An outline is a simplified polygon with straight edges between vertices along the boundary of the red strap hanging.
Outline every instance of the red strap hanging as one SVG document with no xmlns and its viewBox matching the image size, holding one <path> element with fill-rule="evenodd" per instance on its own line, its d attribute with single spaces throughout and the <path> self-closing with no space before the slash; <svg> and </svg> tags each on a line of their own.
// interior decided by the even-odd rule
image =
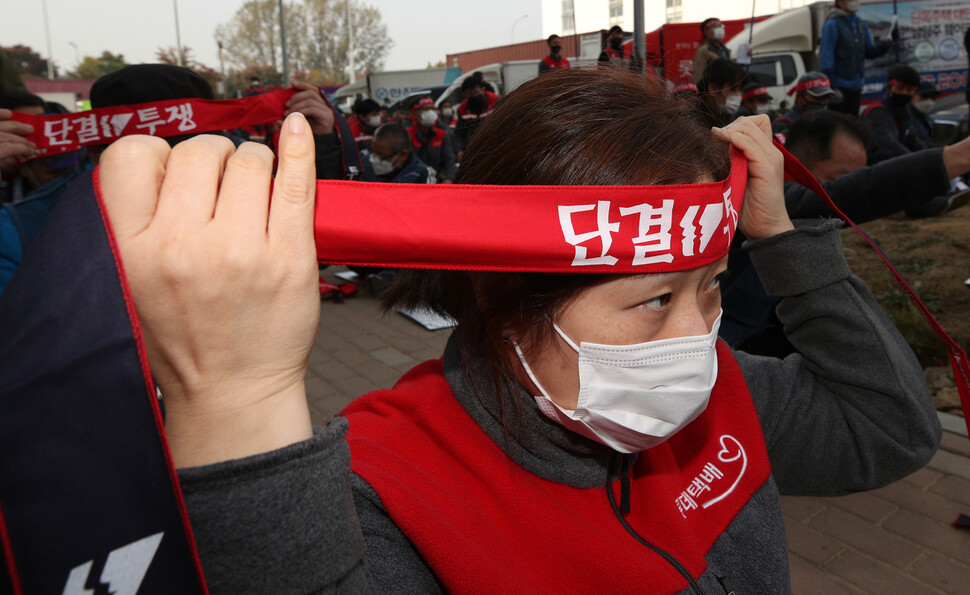
<svg viewBox="0 0 970 595">
<path fill-rule="evenodd" d="M 896 281 L 946 347 L 963 408 L 965 421 L 970 432 L 970 368 L 965 351 L 947 334 L 917 294 L 875 242 L 842 213 L 815 177 L 776 140 L 775 145 L 785 155 L 785 178 L 803 185 L 814 192 L 842 219 L 862 236 L 876 252 L 890 270 Z"/>
</svg>

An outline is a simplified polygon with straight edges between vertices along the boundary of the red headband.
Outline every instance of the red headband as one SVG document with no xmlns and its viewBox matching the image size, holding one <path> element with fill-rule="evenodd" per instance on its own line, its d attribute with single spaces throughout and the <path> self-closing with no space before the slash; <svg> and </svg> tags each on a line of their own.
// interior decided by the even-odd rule
<svg viewBox="0 0 970 595">
<path fill-rule="evenodd" d="M 902 82 L 895 79 L 888 79 L 887 87 L 897 86 L 902 87 L 907 90 L 918 91 L 918 86 Z"/>
<path fill-rule="evenodd" d="M 734 236 L 746 186 L 747 162 L 740 153 L 732 151 L 732 169 L 726 180 L 711 183 L 663 186 L 573 186 L 395 185 L 391 191 L 386 184 L 318 180 L 315 229 L 319 262 L 393 267 L 471 270 L 508 270 L 546 272 L 647 273 L 686 270 L 711 264 L 726 255 Z"/>
<path fill-rule="evenodd" d="M 100 108 L 82 112 L 47 116 L 36 116 L 14 112 L 12 119 L 30 124 L 35 132 L 26 137 L 38 147 L 37 157 L 77 150 L 82 146 L 108 144 L 123 136 L 141 134 L 165 137 L 230 129 L 271 122 L 282 119 L 286 103 L 296 91 L 292 88 L 238 99 L 220 100 L 182 99 Z"/>
<path fill-rule="evenodd" d="M 314 226 L 319 262 L 410 268 L 601 273 L 651 273 L 686 270 L 705 266 L 725 256 L 734 237 L 746 186 L 747 160 L 732 148 L 730 175 L 721 182 L 667 186 L 505 186 L 395 184 L 392 192 L 385 184 L 318 180 Z M 778 143 L 774 142 L 785 158 L 785 177 L 814 191 L 833 211 L 866 238 L 893 273 L 897 281 L 947 347 L 964 410 L 970 410 L 970 366 L 963 350 L 949 337 L 902 276 L 869 238 L 838 209 L 819 182 Z"/>
<path fill-rule="evenodd" d="M 697 92 L 698 90 L 697 85 L 692 82 L 688 81 L 679 83 L 673 88 L 672 93 L 676 94 L 682 92 Z"/>
<path fill-rule="evenodd" d="M 797 92 L 819 88 L 827 88 L 831 92 L 831 87 L 829 78 L 822 76 L 816 78 L 800 81 L 791 89 L 786 94 L 790 96 Z"/>
<path fill-rule="evenodd" d="M 767 87 L 762 86 L 757 88 L 749 90 L 742 95 L 742 100 L 747 100 L 759 96 L 764 95 L 768 95 Z"/>
</svg>

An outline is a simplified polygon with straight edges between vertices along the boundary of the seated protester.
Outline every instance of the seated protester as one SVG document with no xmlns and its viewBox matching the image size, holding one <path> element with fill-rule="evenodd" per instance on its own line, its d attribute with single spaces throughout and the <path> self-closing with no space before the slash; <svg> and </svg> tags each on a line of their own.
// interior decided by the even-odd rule
<svg viewBox="0 0 970 595">
<path fill-rule="evenodd" d="M 570 67 L 570 61 L 562 55 L 562 41 L 559 35 L 553 34 L 547 38 L 547 44 L 549 47 L 550 53 L 540 61 L 538 67 L 540 75 L 548 71 Z"/>
<path fill-rule="evenodd" d="M 458 118 L 451 102 L 447 100 L 440 102 L 438 109 L 439 116 L 437 125 L 448 129 L 453 132 L 455 130 L 458 120 Z"/>
<path fill-rule="evenodd" d="M 741 95 L 740 90 L 744 75 L 743 71 L 734 61 L 727 59 L 716 59 L 709 63 L 698 85 L 699 101 L 699 112 L 703 122 L 710 127 L 723 127 L 731 121 L 733 115 L 741 105 Z"/>
<path fill-rule="evenodd" d="M 935 106 L 938 95 L 938 90 L 932 82 L 926 81 L 920 81 L 916 94 L 906 108 L 912 120 L 914 129 L 919 140 L 928 147 L 935 146 L 932 139 L 933 124 L 929 117 Z"/>
<path fill-rule="evenodd" d="M 370 149 L 373 139 L 373 134 L 384 122 L 381 115 L 381 106 L 375 101 L 371 99 L 363 99 L 356 102 L 353 107 L 355 118 L 347 121 L 362 157 L 366 162 L 366 156 Z"/>
<path fill-rule="evenodd" d="M 797 119 L 789 131 L 785 147 L 815 175 L 842 212 L 856 223 L 863 223 L 903 211 L 912 217 L 932 215 L 948 211 L 965 204 L 970 194 L 946 196 L 948 179 L 970 172 L 970 138 L 944 148 L 918 152 L 866 166 L 869 135 L 868 127 L 857 118 L 830 110 L 807 113 Z M 730 273 L 721 283 L 724 315 L 720 329 L 720 337 L 733 347 L 757 354 L 782 356 L 792 351 L 773 313 L 779 299 L 767 295 L 748 256 L 741 248 L 742 237 L 738 237 L 732 247 L 728 266 Z M 784 181 L 786 211 L 792 219 L 832 218 L 836 215 L 813 191 L 795 182 Z"/>
<path fill-rule="evenodd" d="M 831 87 L 828 77 L 819 72 L 811 71 L 801 76 L 794 87 L 788 91 L 788 95 L 794 94 L 794 105 L 789 111 L 775 119 L 772 123 L 772 130 L 780 142 L 784 143 L 789 128 L 802 114 L 817 110 L 825 110 L 832 101 L 837 97 L 836 92 Z"/>
<path fill-rule="evenodd" d="M 437 182 L 435 170 L 423 162 L 413 151 L 408 130 L 403 126 L 393 122 L 381 126 L 375 133 L 369 158 L 369 162 L 378 182 L 403 183 L 422 183 L 433 184 Z"/>
<path fill-rule="evenodd" d="M 767 93 L 767 87 L 759 83 L 750 83 L 742 87 L 741 96 L 741 105 L 734 114 L 731 121 L 741 117 L 763 114 L 768 114 L 771 108 L 772 97 Z"/>
<path fill-rule="evenodd" d="M 920 141 L 928 147 L 939 146 L 932 140 L 933 123 L 929 116 L 935 107 L 938 91 L 933 82 L 921 81 L 916 94 L 912 101 L 906 106 L 912 122 L 915 132 Z M 951 187 L 947 198 L 951 205 L 954 200 L 962 200 L 959 194 L 970 190 L 968 186 L 960 176 L 951 179 Z"/>
<path fill-rule="evenodd" d="M 316 290 L 313 195 L 299 159 L 287 158 L 270 202 L 268 171 L 241 172 L 230 158 L 194 163 L 133 150 L 102 169 L 102 189 L 145 335 L 149 364 L 169 405 L 165 424 L 206 578 L 213 593 L 238 592 L 252 585 L 289 585 L 305 591 L 560 593 L 595 590 L 607 593 L 789 593 L 790 575 L 780 494 L 843 495 L 882 486 L 913 472 L 934 456 L 942 431 L 919 361 L 861 280 L 850 274 L 834 222 L 791 223 L 784 211 L 781 154 L 772 146 L 767 117 L 743 118 L 718 133 L 697 124 L 688 110 L 651 79 L 619 69 L 572 69 L 529 80 L 507 96 L 469 146 L 459 182 L 474 184 L 552 185 L 602 185 L 605 200 L 614 185 L 689 185 L 725 179 L 731 170 L 730 145 L 747 159 L 747 192 L 737 223 L 759 272 L 782 302 L 779 309 L 802 356 L 780 360 L 733 352 L 719 341 L 721 251 L 699 258 L 663 253 L 686 264 L 680 271 L 647 265 L 640 274 L 544 273 L 498 271 L 401 271 L 385 298 L 386 307 L 421 306 L 447 313 L 459 322 L 441 358 L 418 365 L 390 389 L 359 397 L 325 427 L 311 427 L 304 378 L 321 311 Z M 175 199 L 171 188 L 185 186 L 215 208 L 216 220 L 238 221 L 239 233 L 150 214 Z M 199 232 L 218 255 L 241 250 L 256 267 L 231 272 L 207 254 L 186 261 L 167 238 Z M 222 208 L 218 188 L 189 183 L 219 177 L 239 182 L 236 204 L 261 206 L 266 217 L 248 223 Z M 160 183 L 144 187 L 130 178 L 156 172 Z M 179 264 L 166 279 L 157 271 L 173 260 Z M 344 548 L 318 547 L 338 534 Z M 335 486 L 354 498 L 328 498 Z M 153 234 L 124 233 L 142 225 Z M 622 155 L 603 168 L 604 155 Z M 538 246 L 562 240 L 537 237 Z"/>
<path fill-rule="evenodd" d="M 459 162 L 461 158 L 461 152 L 473 137 L 480 124 L 489 116 L 499 100 L 499 96 L 485 88 L 483 76 L 480 72 L 476 72 L 462 81 L 461 88 L 465 98 L 457 109 L 458 122 L 454 130 L 456 137 Z"/>
<path fill-rule="evenodd" d="M 873 147 L 870 156 L 870 162 L 877 162 L 887 158 L 898 156 L 927 148 L 927 144 L 920 138 L 915 124 L 907 107 L 916 94 L 920 81 L 919 73 L 911 66 L 899 64 L 889 69 L 885 96 L 878 101 L 869 105 L 863 110 L 862 118 L 869 126 L 872 132 Z"/>
<path fill-rule="evenodd" d="M 410 136 L 411 146 L 415 155 L 437 173 L 437 179 L 442 183 L 454 183 L 456 175 L 456 159 L 452 144 L 452 135 L 448 129 L 437 126 L 438 118 L 431 98 L 425 97 L 417 101 L 412 107 L 412 124 L 407 129 Z"/>
<path fill-rule="evenodd" d="M 709 64 L 715 60 L 722 59 L 731 59 L 730 51 L 722 42 L 725 35 L 725 28 L 722 22 L 716 18 L 707 18 L 700 25 L 704 41 L 695 51 L 693 59 L 693 81 L 699 84 Z"/>
</svg>

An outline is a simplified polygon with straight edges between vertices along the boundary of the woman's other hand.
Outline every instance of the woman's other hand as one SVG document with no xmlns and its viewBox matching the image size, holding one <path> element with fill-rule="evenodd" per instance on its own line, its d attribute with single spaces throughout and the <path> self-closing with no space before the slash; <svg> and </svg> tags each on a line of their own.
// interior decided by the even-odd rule
<svg viewBox="0 0 970 595">
<path fill-rule="evenodd" d="M 170 149 L 164 140 L 152 137 L 126 137 L 112 144 L 100 159 L 99 182 L 144 335 L 151 370 L 165 401 L 167 434 L 176 467 L 196 466 L 265 452 L 311 437 L 312 433 L 303 380 L 319 319 L 318 272 L 313 238 L 314 178 L 314 145 L 310 128 L 302 114 L 287 116 L 281 133 L 278 170 L 270 201 L 273 154 L 266 146 L 247 142 L 237 149 L 223 136 L 198 136 Z"/>
<path fill-rule="evenodd" d="M 748 159 L 748 173 L 747 188 L 739 222 L 739 229 L 748 239 L 760 239 L 793 229 L 784 201 L 784 160 L 782 154 L 773 146 L 770 119 L 765 115 L 738 118 L 725 128 L 714 128 L 713 132 L 717 137 L 729 142 Z"/>
</svg>

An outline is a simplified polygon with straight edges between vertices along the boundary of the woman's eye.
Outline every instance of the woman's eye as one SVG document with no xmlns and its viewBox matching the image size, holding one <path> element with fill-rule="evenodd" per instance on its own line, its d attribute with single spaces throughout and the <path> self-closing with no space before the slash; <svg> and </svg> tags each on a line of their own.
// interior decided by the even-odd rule
<svg viewBox="0 0 970 595">
<path fill-rule="evenodd" d="M 714 289 L 720 287 L 722 281 L 728 277 L 730 271 L 726 270 L 712 278 L 709 285 L 711 289 Z"/>
<path fill-rule="evenodd" d="M 644 302 L 644 305 L 652 309 L 659 309 L 664 307 L 669 303 L 672 295 L 668 293 L 651 299 Z"/>
</svg>

